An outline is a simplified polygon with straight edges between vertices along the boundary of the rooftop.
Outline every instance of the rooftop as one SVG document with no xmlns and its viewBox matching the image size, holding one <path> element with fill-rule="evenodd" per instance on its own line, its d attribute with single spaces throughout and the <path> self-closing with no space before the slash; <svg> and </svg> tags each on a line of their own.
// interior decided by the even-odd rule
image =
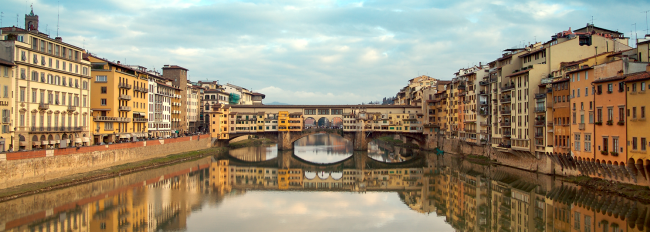
<svg viewBox="0 0 650 232">
<path fill-rule="evenodd" d="M 356 109 L 361 108 L 391 108 L 418 109 L 422 108 L 419 106 L 397 105 L 233 105 L 232 108 L 315 108 L 354 108 Z"/>
</svg>

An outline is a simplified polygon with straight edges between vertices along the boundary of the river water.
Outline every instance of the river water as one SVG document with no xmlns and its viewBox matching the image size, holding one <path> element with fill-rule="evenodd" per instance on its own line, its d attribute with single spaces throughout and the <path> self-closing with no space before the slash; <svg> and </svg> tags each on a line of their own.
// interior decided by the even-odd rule
<svg viewBox="0 0 650 232">
<path fill-rule="evenodd" d="M 649 231 L 650 213 L 646 205 L 620 197 L 587 190 L 551 177 L 505 167 L 474 164 L 452 155 L 439 155 L 395 147 L 379 142 L 370 143 L 369 152 L 354 152 L 350 143 L 340 137 L 329 135 L 313 135 L 297 141 L 293 151 L 278 152 L 275 145 L 270 146 L 234 149 L 227 154 L 220 154 L 204 159 L 122 176 L 21 198 L 0 203 L 0 231 L 356 231 L 515 231 L 519 232 L 548 231 Z"/>
</svg>

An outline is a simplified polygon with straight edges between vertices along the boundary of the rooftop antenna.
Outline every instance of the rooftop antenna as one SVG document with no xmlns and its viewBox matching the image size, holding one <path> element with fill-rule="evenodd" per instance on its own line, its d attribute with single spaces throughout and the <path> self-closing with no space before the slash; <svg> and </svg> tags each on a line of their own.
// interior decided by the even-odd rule
<svg viewBox="0 0 650 232">
<path fill-rule="evenodd" d="M 594 25 L 593 18 L 593 16 L 591 16 L 591 24 Z"/>
<path fill-rule="evenodd" d="M 636 27 L 636 23 L 635 23 L 631 25 L 634 25 L 635 41 L 638 43 L 638 39 Z"/>
<path fill-rule="evenodd" d="M 3 15 L 5 13 L 1 12 L 0 13 L 0 29 L 2 27 L 2 23 Z"/>
<path fill-rule="evenodd" d="M 649 30 L 648 27 L 648 12 L 650 12 L 650 10 L 646 10 L 646 11 L 641 12 L 646 14 L 646 34 L 647 34 Z"/>
</svg>

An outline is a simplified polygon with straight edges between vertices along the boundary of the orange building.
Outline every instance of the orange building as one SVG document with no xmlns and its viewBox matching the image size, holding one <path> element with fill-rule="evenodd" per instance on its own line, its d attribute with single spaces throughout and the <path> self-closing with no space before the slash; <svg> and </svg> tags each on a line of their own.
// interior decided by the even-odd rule
<svg viewBox="0 0 650 232">
<path fill-rule="evenodd" d="M 625 86 L 624 82 L 627 75 L 622 75 L 622 72 L 615 76 L 600 78 L 596 76 L 597 80 L 593 81 L 593 85 L 595 89 L 595 134 L 594 138 L 596 147 L 595 156 L 597 162 L 617 165 L 621 162 L 626 162 L 627 152 L 624 144 L 627 140 L 625 122 L 625 109 L 626 99 Z"/>
<path fill-rule="evenodd" d="M 578 67 L 576 63 L 576 69 L 566 73 L 567 79 L 570 79 L 571 95 L 571 118 L 572 116 L 571 130 L 572 134 L 570 139 L 574 142 L 571 145 L 571 152 L 578 158 L 591 160 L 595 158 L 593 146 L 594 132 L 594 95 L 591 83 L 594 79 L 595 76 L 593 67 L 588 66 Z"/>
<path fill-rule="evenodd" d="M 553 114 L 554 146 L 554 153 L 558 153 L 565 154 L 569 153 L 570 141 L 570 112 L 571 114 L 570 105 L 570 83 L 568 78 L 563 78 L 552 82 L 553 99 L 552 97 L 553 105 Z"/>
</svg>

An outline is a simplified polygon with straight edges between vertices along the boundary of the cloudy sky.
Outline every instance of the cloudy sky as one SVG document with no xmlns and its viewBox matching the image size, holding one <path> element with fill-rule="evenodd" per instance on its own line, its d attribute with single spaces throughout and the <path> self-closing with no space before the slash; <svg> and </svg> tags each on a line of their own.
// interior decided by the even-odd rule
<svg viewBox="0 0 650 232">
<path fill-rule="evenodd" d="M 571 28 L 578 29 L 593 19 L 596 26 L 622 31 L 628 36 L 636 23 L 638 36 L 645 34 L 647 16 L 641 11 L 650 10 L 650 1 L 480 1 L 428 1 L 299 0 L 224 1 L 208 0 L 111 0 L 105 1 L 61 0 L 59 6 L 55 0 L 2 0 L 3 26 L 15 26 L 17 14 L 19 25 L 24 26 L 24 14 L 29 11 L 29 4 L 33 4 L 35 12 L 40 16 L 40 29 L 48 31 L 53 38 L 56 34 L 57 10 L 60 9 L 60 28 L 58 33 L 66 42 L 83 47 L 104 58 L 159 69 L 165 64 L 174 64 L 189 68 L 190 80 L 217 80 L 222 84 L 231 83 L 267 94 L 265 102 L 279 102 L 295 104 L 352 104 L 380 100 L 384 97 L 392 96 L 412 78 L 424 73 L 439 79 L 450 79 L 458 69 L 481 62 L 486 63 L 500 56 L 502 50 L 535 41 L 548 41 L 552 34 Z"/>
</svg>

